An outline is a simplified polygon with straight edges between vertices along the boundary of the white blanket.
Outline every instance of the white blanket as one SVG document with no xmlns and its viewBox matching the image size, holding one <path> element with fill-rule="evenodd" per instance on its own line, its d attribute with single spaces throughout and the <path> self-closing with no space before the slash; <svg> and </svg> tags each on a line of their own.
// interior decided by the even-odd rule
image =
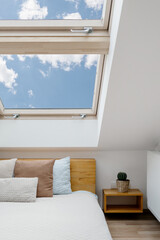
<svg viewBox="0 0 160 240">
<path fill-rule="evenodd" d="M 77 192 L 72 194 L 66 195 L 53 196 L 53 198 L 38 198 L 35 203 L 0 203 L 0 239 L 3 240 L 110 240 L 112 239 L 102 211 L 100 208 L 96 198 L 94 195 L 88 192 Z"/>
</svg>

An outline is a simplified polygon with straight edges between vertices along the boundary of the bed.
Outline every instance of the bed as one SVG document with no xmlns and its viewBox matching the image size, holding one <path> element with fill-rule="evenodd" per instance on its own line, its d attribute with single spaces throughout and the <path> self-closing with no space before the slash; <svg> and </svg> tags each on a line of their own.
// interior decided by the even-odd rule
<svg viewBox="0 0 160 240">
<path fill-rule="evenodd" d="M 32 203 L 0 203 L 0 239 L 7 240 L 80 240 L 110 240 L 112 239 L 106 222 L 102 211 L 98 203 L 96 195 L 94 194 L 95 190 L 95 159 L 71 159 L 71 181 L 73 192 L 72 194 L 64 195 L 54 195 L 53 198 L 37 198 L 36 202 Z"/>
</svg>

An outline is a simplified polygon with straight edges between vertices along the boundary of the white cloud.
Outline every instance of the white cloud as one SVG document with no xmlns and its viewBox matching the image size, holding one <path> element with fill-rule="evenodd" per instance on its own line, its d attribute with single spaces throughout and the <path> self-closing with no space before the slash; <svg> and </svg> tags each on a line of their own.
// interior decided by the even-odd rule
<svg viewBox="0 0 160 240">
<path fill-rule="evenodd" d="M 18 12 L 19 18 L 20 19 L 44 19 L 48 14 L 48 10 L 47 6 L 41 7 L 38 1 L 39 0 L 26 0 L 26 2 L 25 0 L 21 6 L 21 10 Z"/>
<path fill-rule="evenodd" d="M 31 90 L 28 90 L 28 94 L 30 98 L 31 97 L 35 94 L 33 94 L 33 90 L 29 89 Z"/>
<path fill-rule="evenodd" d="M 91 55 L 86 55 L 85 63 L 85 67 L 89 69 L 93 66 L 97 66 L 98 57 L 100 57 L 98 55 L 90 54 Z"/>
<path fill-rule="evenodd" d="M 31 58 L 36 57 L 39 59 L 42 64 L 49 64 L 54 68 L 59 68 L 65 71 L 69 71 L 72 70 L 73 67 L 79 65 L 79 67 L 82 61 L 83 61 L 84 55 L 75 54 L 71 55 L 63 55 L 57 54 L 59 55 L 53 54 L 55 55 L 47 54 L 40 54 L 36 55 L 18 55 L 19 60 L 24 62 L 27 57 Z M 43 75 L 44 75 L 41 71 L 39 72 Z"/>
<path fill-rule="evenodd" d="M 73 3 L 77 1 L 75 0 L 64 0 L 67 2 L 73 2 Z"/>
<path fill-rule="evenodd" d="M 28 54 L 24 55 L 20 54 L 22 55 L 17 55 L 17 56 L 19 60 L 20 61 L 24 62 L 25 61 L 27 57 L 32 58 L 36 55 L 26 55 Z"/>
<path fill-rule="evenodd" d="M 43 72 L 45 71 L 40 70 L 39 71 L 44 78 L 46 78 L 48 75 L 48 73 Z"/>
<path fill-rule="evenodd" d="M 95 10 L 100 10 L 102 8 L 104 1 L 105 0 L 84 0 L 88 8 L 93 8 Z"/>
<path fill-rule="evenodd" d="M 75 12 L 73 13 L 67 13 L 59 14 L 56 16 L 58 20 L 59 19 L 82 19 L 82 18 L 79 12 Z"/>
<path fill-rule="evenodd" d="M 46 63 L 50 64 L 53 68 L 60 68 L 65 71 L 70 71 L 73 67 L 78 65 L 80 66 L 83 59 L 84 55 L 79 55 L 75 54 L 73 55 L 36 55 L 41 62 L 42 64 L 46 64 Z"/>
<path fill-rule="evenodd" d="M 57 14 L 56 17 L 57 19 L 61 19 L 62 18 L 61 14 Z"/>
<path fill-rule="evenodd" d="M 17 91 L 14 89 L 9 89 L 10 92 L 12 92 L 12 94 L 16 95 Z"/>
<path fill-rule="evenodd" d="M 67 2 L 73 2 L 74 4 L 75 0 L 64 0 Z"/>
<path fill-rule="evenodd" d="M 6 62 L 3 58 L 3 57 L 0 56 L 0 82 L 4 84 L 4 86 L 8 88 L 10 92 L 11 91 L 14 94 L 16 94 L 16 90 L 14 90 L 14 88 L 17 84 L 16 83 L 16 79 L 18 76 L 18 74 L 11 68 L 10 70 L 7 66 Z"/>
<path fill-rule="evenodd" d="M 13 61 L 15 59 L 11 56 L 13 55 L 6 54 L 8 55 L 3 54 L 0 56 L 7 58 L 7 60 L 9 60 Z"/>
<path fill-rule="evenodd" d="M 25 61 L 26 58 L 25 55 L 17 55 L 18 59 L 21 61 Z"/>
<path fill-rule="evenodd" d="M 79 12 L 74 12 L 76 13 L 64 14 L 66 13 L 62 14 L 64 20 L 65 19 L 82 19 L 82 18 Z"/>
<path fill-rule="evenodd" d="M 78 9 L 79 1 L 80 0 L 64 0 L 67 2 L 74 3 L 75 4 L 75 8 Z"/>
<path fill-rule="evenodd" d="M 68 55 L 69 54 L 64 55 L 58 54 L 59 55 L 53 54 L 55 55 L 47 54 L 42 54 L 37 55 L 18 55 L 19 60 L 24 62 L 27 57 L 32 59 L 33 58 L 35 57 L 39 59 L 42 65 L 43 64 L 47 64 L 51 65 L 52 68 L 59 68 L 65 71 L 70 71 L 76 66 L 80 66 L 83 60 L 85 60 L 85 67 L 89 69 L 93 66 L 96 66 L 97 64 L 98 59 L 98 55 L 91 54 L 91 55 L 76 54 Z M 47 77 L 49 73 L 48 72 L 46 73 L 42 70 L 40 69 L 39 71 L 42 75 L 43 77 Z"/>
<path fill-rule="evenodd" d="M 31 104 L 30 103 L 28 107 L 31 108 L 36 108 Z"/>
</svg>

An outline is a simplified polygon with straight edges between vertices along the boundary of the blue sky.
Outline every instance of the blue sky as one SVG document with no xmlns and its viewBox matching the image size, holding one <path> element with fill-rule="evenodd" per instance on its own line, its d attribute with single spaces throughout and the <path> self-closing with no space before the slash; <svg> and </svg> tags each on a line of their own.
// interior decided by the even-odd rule
<svg viewBox="0 0 160 240">
<path fill-rule="evenodd" d="M 95 81 L 97 61 L 99 56 L 97 55 L 0 55 L 0 96 L 5 108 L 92 108 L 93 97 Z"/>
<path fill-rule="evenodd" d="M 94 89 L 98 55 L 0 55 L 0 96 L 5 108 L 92 108 Z M 0 20 L 9 19 L 15 19 L 19 20 L 26 19 L 32 20 L 59 19 L 101 19 L 103 4 L 103 0 L 1 0 L 0 16 Z"/>
<path fill-rule="evenodd" d="M 68 19 L 101 19 L 102 13 L 103 4 L 104 0 L 1 0 L 0 3 L 1 3 L 0 14 L 0 19 Z"/>
</svg>

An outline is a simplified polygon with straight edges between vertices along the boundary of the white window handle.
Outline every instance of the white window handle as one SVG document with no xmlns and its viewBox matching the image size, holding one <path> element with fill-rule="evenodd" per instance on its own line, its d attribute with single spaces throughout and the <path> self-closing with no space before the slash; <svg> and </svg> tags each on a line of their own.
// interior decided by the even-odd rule
<svg viewBox="0 0 160 240">
<path fill-rule="evenodd" d="M 71 29 L 71 32 L 74 33 L 92 33 L 93 30 L 92 27 L 83 27 L 85 28 L 81 30 L 79 29 L 80 30 L 75 29 Z"/>
</svg>

